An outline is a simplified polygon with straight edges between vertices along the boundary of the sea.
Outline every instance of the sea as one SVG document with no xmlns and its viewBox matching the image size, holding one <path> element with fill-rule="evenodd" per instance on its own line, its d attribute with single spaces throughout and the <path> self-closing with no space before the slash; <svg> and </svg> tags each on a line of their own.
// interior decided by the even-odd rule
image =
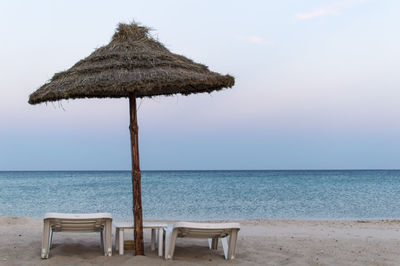
<svg viewBox="0 0 400 266">
<path fill-rule="evenodd" d="M 400 219 L 400 170 L 281 170 L 277 171 L 267 170 L 265 171 L 142 171 L 142 202 L 144 219 L 192 220 L 267 219 L 346 220 L 357 219 Z M 132 188 L 130 171 L 18 171 L 16 172 L 0 172 L 0 216 L 18 216 L 41 217 L 47 212 L 85 213 L 94 212 L 110 212 L 116 220 L 132 220 Z"/>
</svg>

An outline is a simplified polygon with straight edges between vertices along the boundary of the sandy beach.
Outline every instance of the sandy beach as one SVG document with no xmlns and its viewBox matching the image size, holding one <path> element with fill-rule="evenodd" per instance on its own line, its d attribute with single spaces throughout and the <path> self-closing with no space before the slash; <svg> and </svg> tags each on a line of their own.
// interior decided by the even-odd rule
<svg viewBox="0 0 400 266">
<path fill-rule="evenodd" d="M 318 265 L 400 265 L 400 220 L 352 221 L 246 220 L 239 221 L 242 228 L 239 233 L 236 259 L 232 261 L 224 261 L 222 247 L 215 252 L 208 249 L 206 240 L 192 239 L 179 239 L 177 243 L 174 260 L 170 261 L 163 260 L 150 250 L 150 237 L 149 232 L 145 230 L 145 257 L 139 256 L 132 256 L 132 251 L 126 251 L 122 257 L 113 250 L 113 257 L 104 257 L 99 247 L 97 234 L 86 234 L 58 233 L 54 234 L 53 247 L 48 260 L 41 260 L 40 255 L 42 222 L 41 218 L 11 217 L 0 217 L 0 265 Z"/>
</svg>

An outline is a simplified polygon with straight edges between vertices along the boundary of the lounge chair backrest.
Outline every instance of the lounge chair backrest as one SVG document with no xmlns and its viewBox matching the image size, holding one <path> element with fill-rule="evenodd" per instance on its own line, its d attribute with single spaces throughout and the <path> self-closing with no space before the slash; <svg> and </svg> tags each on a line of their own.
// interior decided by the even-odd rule
<svg viewBox="0 0 400 266">
<path fill-rule="evenodd" d="M 201 223 L 183 222 L 177 222 L 173 226 L 178 232 L 178 237 L 204 238 L 217 238 L 215 237 L 221 238 L 225 237 L 231 233 L 232 229 L 240 229 L 240 223 Z"/>
<path fill-rule="evenodd" d="M 85 214 L 74 214 L 52 213 L 47 213 L 44 219 L 49 221 L 52 231 L 57 232 L 99 232 L 103 231 L 105 225 L 107 220 L 112 218 L 111 214 L 107 213 Z"/>
</svg>

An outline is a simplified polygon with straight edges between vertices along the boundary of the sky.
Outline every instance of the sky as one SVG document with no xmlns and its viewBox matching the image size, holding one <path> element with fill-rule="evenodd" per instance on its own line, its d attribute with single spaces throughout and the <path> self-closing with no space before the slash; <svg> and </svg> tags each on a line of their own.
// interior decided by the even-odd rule
<svg viewBox="0 0 400 266">
<path fill-rule="evenodd" d="M 99 47 L 108 44 L 118 24 L 136 21 L 153 29 L 152 34 L 170 50 L 207 65 L 212 71 L 235 76 L 235 87 L 218 92 L 185 96 L 179 95 L 138 100 L 140 162 L 142 170 L 346 169 L 400 169 L 400 33 L 400 1 L 361 0 L 253 1 L 54 1 L 0 1 L 0 159 L 0 170 L 130 170 L 130 159 L 128 99 L 81 99 L 32 106 L 27 103 L 30 94 L 50 79 L 56 73 L 67 69 Z"/>
</svg>

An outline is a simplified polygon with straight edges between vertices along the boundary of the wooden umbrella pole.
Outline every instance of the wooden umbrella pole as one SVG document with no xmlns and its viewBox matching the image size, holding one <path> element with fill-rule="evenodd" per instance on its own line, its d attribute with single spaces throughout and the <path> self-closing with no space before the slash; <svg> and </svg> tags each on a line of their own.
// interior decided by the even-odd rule
<svg viewBox="0 0 400 266">
<path fill-rule="evenodd" d="M 141 175 L 139 161 L 138 133 L 137 117 L 136 104 L 136 98 L 135 94 L 129 94 L 130 118 L 130 131 L 131 143 L 132 165 L 132 177 L 133 199 L 133 205 L 134 227 L 135 251 L 135 255 L 144 255 L 143 232 L 142 208 L 141 199 Z"/>
</svg>

